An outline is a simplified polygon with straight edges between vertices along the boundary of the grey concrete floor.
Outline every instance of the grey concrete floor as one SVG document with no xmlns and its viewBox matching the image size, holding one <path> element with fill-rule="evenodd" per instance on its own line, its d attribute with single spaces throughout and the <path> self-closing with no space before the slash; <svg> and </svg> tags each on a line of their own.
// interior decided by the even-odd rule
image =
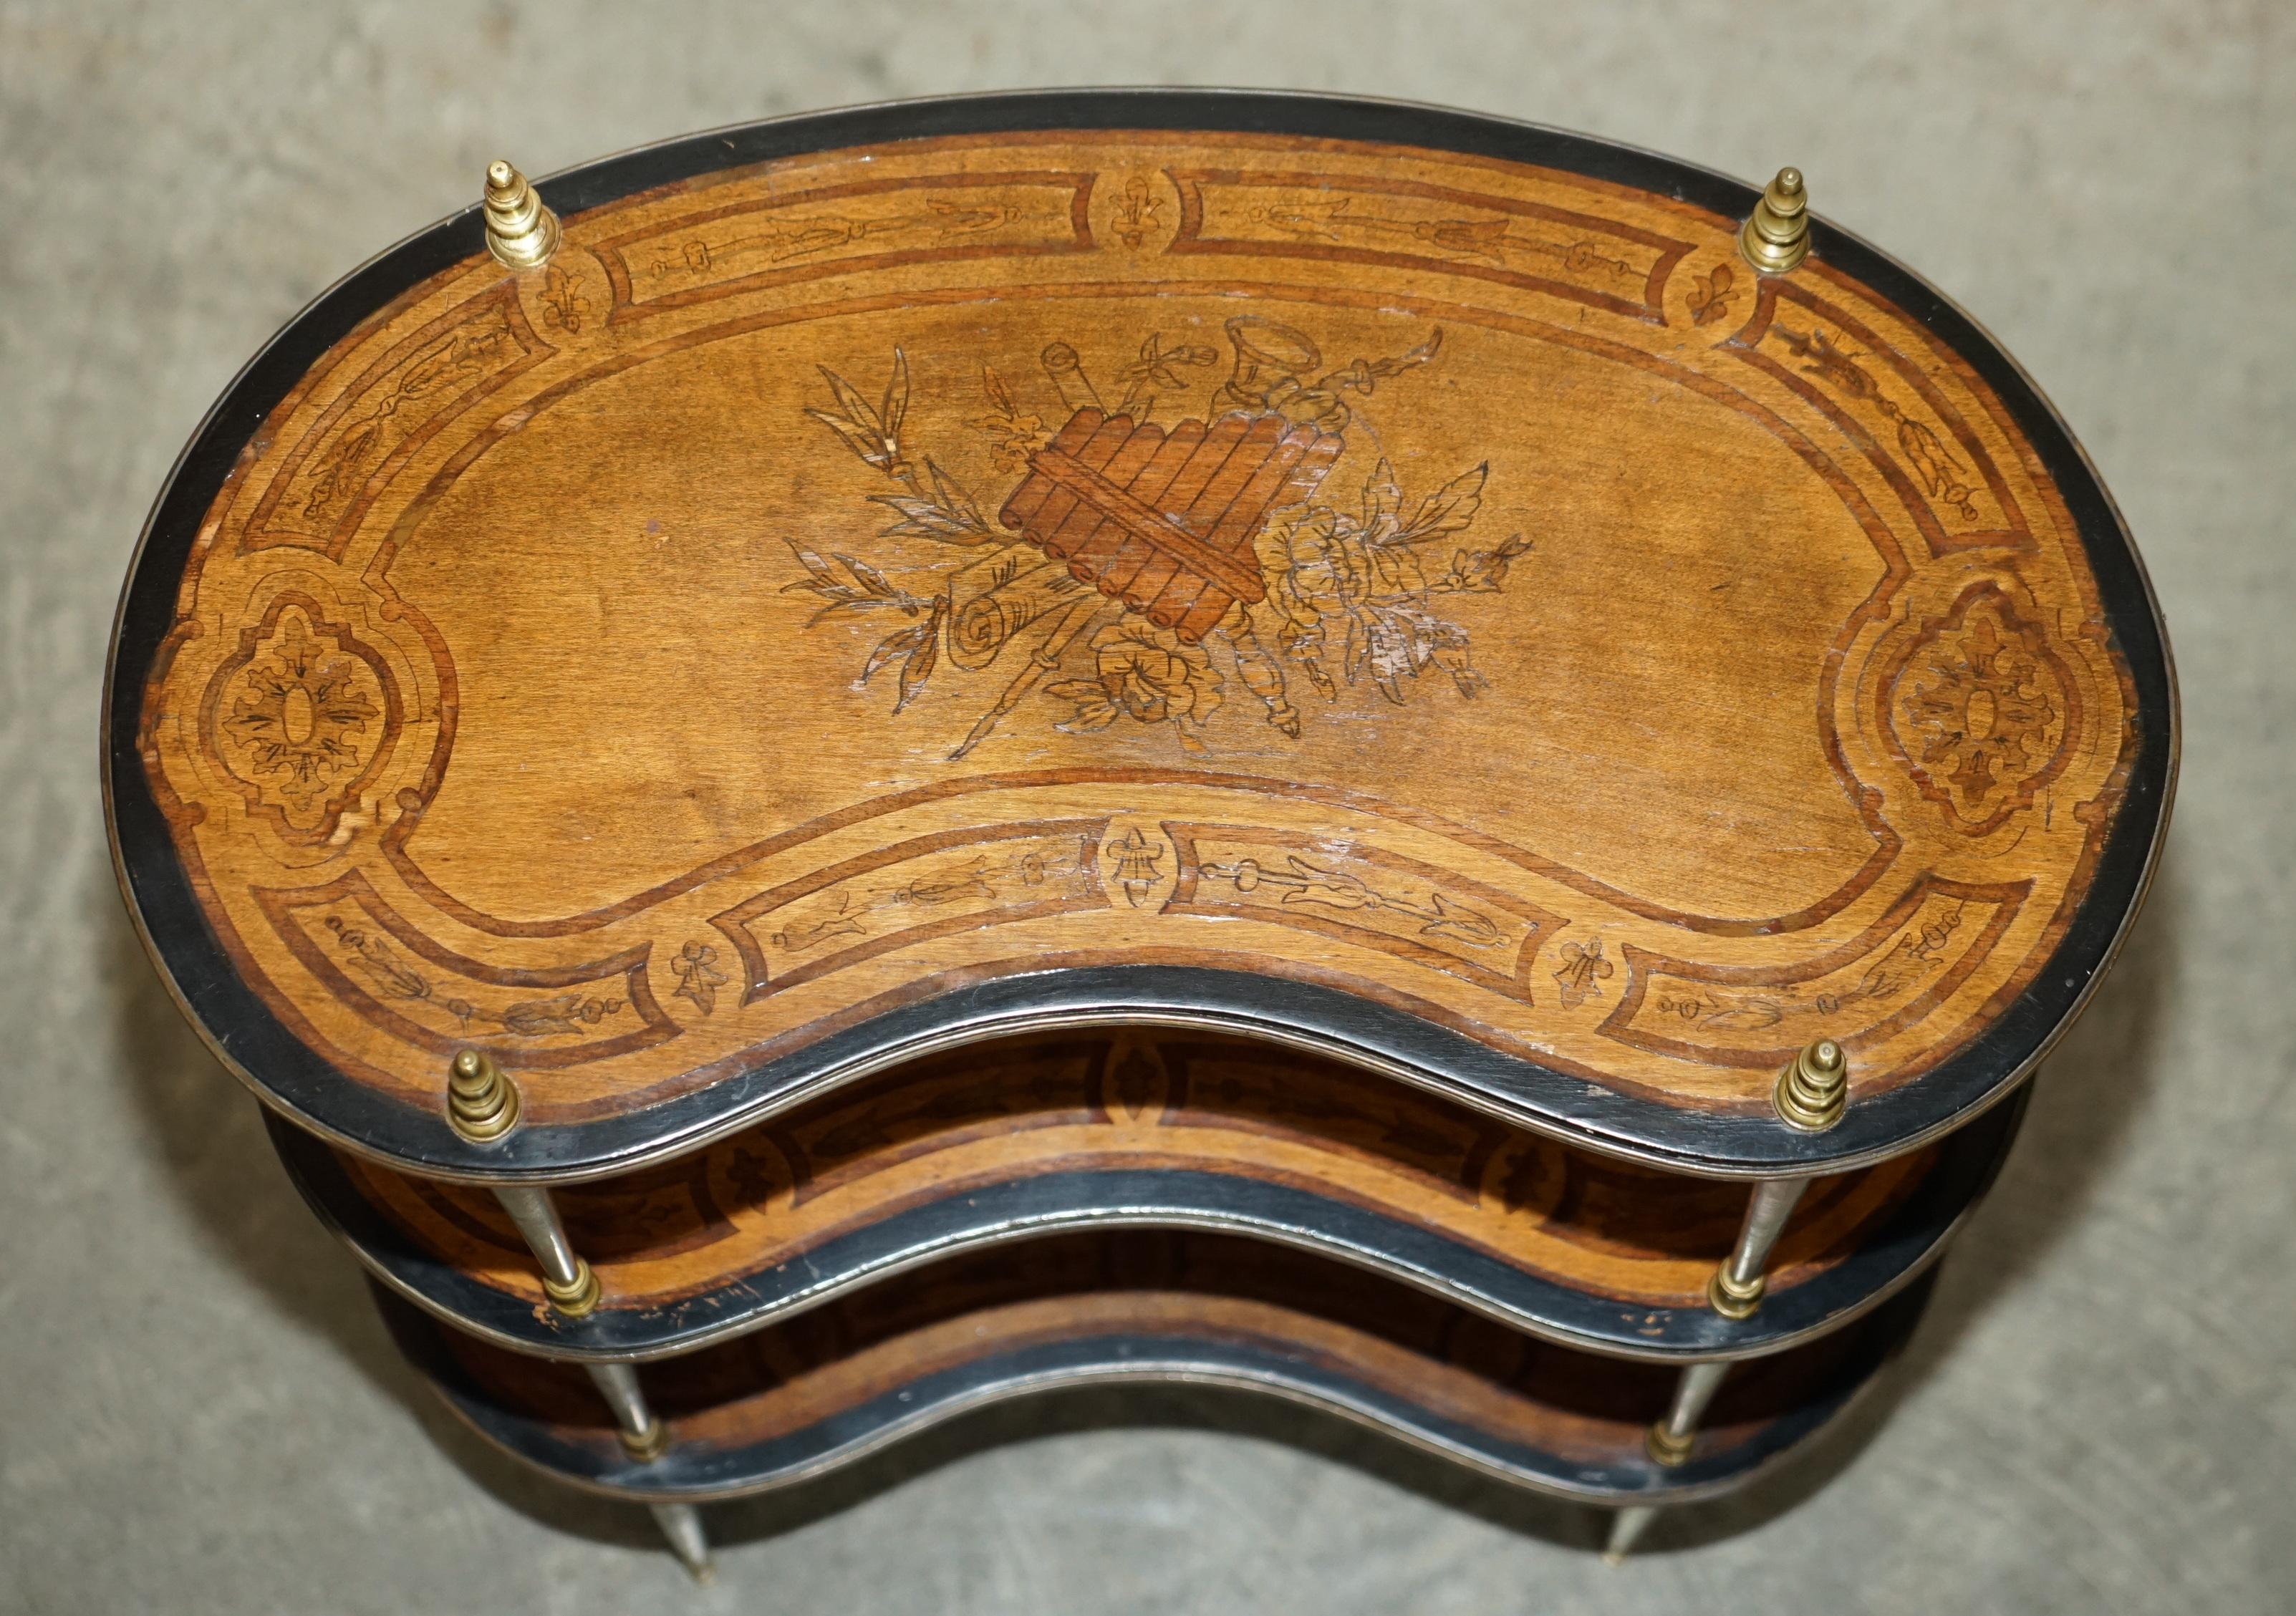
<svg viewBox="0 0 2296 1616">
<path fill-rule="evenodd" d="M 832 5 L 208 3 L 199 6 L 0 0 L 0 1610 L 41 1612 L 1141 1611 L 2283 1612 L 2296 1606 L 2295 880 L 2288 805 L 2296 780 L 2296 9 L 2278 0 L 2168 6 L 2103 0 L 1549 7 L 1485 4 Z M 1436 101 L 1598 132 L 1754 177 L 1798 161 L 1822 210 L 1924 270 L 2018 354 L 2085 440 L 2140 538 L 2169 620 L 2185 693 L 2183 788 L 2161 882 L 2118 974 L 2046 1075 L 2018 1153 L 1954 1259 L 1900 1374 L 1844 1438 L 1756 1496 L 1669 1518 L 1628 1568 L 1603 1569 L 1587 1516 L 1441 1474 L 1321 1423 L 1191 1398 L 1094 1398 L 981 1424 L 801 1497 L 720 1512 L 721 1582 L 690 1592 L 637 1512 L 558 1494 L 462 1436 L 394 1358 L 348 1259 L 308 1218 L 268 1156 L 251 1102 L 179 1022 L 127 931 L 106 856 L 95 771 L 98 691 L 114 597 L 146 504 L 204 408 L 269 332 L 347 267 L 474 196 L 483 160 L 500 152 L 540 173 L 636 143 L 762 115 L 906 94 L 1093 81 L 1283 85 Z"/>
</svg>

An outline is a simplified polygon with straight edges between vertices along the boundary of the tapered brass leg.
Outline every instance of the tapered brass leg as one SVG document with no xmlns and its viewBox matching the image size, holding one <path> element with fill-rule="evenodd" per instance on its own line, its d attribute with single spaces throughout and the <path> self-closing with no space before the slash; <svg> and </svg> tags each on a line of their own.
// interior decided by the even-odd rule
<svg viewBox="0 0 2296 1616">
<path fill-rule="evenodd" d="M 1621 1564 L 1642 1533 L 1660 1512 L 1656 1505 L 1630 1505 L 1616 1510 L 1603 1553 L 1603 1561 L 1613 1566 Z"/>
<path fill-rule="evenodd" d="M 554 1308 L 570 1317 L 580 1317 L 594 1309 L 600 1298 L 599 1284 L 588 1262 L 573 1251 L 549 1193 L 542 1188 L 497 1185 L 494 1193 L 534 1252 L 542 1273 L 544 1288 Z"/>
<path fill-rule="evenodd" d="M 650 1463 L 660 1456 L 667 1445 L 667 1429 L 652 1410 L 633 1365 L 619 1362 L 594 1362 L 584 1366 L 614 1415 L 621 1445 L 633 1462 Z M 648 1505 L 674 1553 L 697 1581 L 707 1584 L 713 1577 L 709 1544 L 697 1510 L 691 1505 L 665 1503 Z"/>
<path fill-rule="evenodd" d="M 1672 1469 L 1688 1461 L 1701 1420 L 1731 1366 L 1726 1360 L 1694 1363 L 1682 1370 L 1669 1412 L 1651 1426 L 1644 1440 L 1652 1461 Z M 1604 1552 L 1604 1560 L 1613 1565 L 1620 1563 L 1659 1511 L 1658 1505 L 1628 1505 L 1617 1510 Z"/>
<path fill-rule="evenodd" d="M 1769 1254 L 1808 1181 L 1805 1178 L 1760 1180 L 1754 1188 L 1738 1240 L 1730 1256 L 1710 1280 L 1708 1296 L 1713 1309 L 1729 1318 L 1744 1318 L 1755 1312 L 1766 1288 L 1765 1268 Z"/>
<path fill-rule="evenodd" d="M 708 1540 L 696 1507 L 684 1504 L 655 1504 L 648 1506 L 675 1554 L 697 1583 L 707 1585 L 715 1579 Z"/>
</svg>

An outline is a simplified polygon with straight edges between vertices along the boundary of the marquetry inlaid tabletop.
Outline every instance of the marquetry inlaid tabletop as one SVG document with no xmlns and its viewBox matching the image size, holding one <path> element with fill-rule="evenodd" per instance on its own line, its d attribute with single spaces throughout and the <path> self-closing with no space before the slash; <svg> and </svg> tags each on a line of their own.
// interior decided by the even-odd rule
<svg viewBox="0 0 2296 1616">
<path fill-rule="evenodd" d="M 2065 431 L 1997 349 L 1912 275 L 1824 225 L 1790 274 L 1758 275 L 1738 249 L 1752 189 L 1600 143 L 1464 117 L 1306 98 L 1138 94 L 1010 98 L 769 124 L 625 157 L 539 186 L 564 223 L 545 267 L 505 268 L 466 214 L 377 260 L 292 325 L 204 428 L 155 517 L 122 617 L 108 760 L 123 868 L 159 957 L 215 1042 L 276 1104 L 358 1148 L 455 1171 L 574 1169 L 672 1147 L 902 1052 L 1021 1022 L 1132 1013 L 1271 1032 L 1644 1159 L 1729 1169 L 1887 1154 L 1969 1112 L 2026 1071 L 2102 970 L 2143 888 L 2173 775 L 2173 701 L 2161 630 L 2131 546 Z M 517 1079 L 526 1120 L 489 1155 L 439 1120 L 450 1057 L 475 1045 Z M 1823 1136 L 1782 1128 L 1770 1107 L 1778 1067 L 1819 1036 L 1848 1053 L 1849 1115 Z"/>
</svg>

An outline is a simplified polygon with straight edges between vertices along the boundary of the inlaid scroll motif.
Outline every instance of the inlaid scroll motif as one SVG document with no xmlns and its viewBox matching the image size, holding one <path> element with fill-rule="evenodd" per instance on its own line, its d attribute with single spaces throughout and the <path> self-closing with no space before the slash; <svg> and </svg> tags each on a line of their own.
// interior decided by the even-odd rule
<svg viewBox="0 0 2296 1616">
<path fill-rule="evenodd" d="M 1424 680 L 1471 699 L 1487 687 L 1446 596 L 1503 592 L 1511 565 L 1533 547 L 1521 534 L 1476 543 L 1466 537 L 1482 507 L 1489 468 L 1480 463 L 1406 491 L 1390 459 L 1377 458 L 1354 496 L 1332 497 L 1325 480 L 1347 447 L 1352 398 L 1439 359 L 1440 328 L 1403 350 L 1332 366 L 1305 332 L 1245 315 L 1225 324 L 1234 357 L 1223 374 L 1213 349 L 1150 332 L 1100 390 L 1074 348 L 1054 341 L 1042 350 L 1046 381 L 1067 416 L 1024 407 L 1009 381 L 984 369 L 981 429 L 994 439 L 993 461 L 1024 473 L 994 508 L 911 439 L 909 362 L 899 349 L 875 398 L 825 366 L 826 400 L 806 412 L 891 487 L 867 498 L 894 517 L 876 538 L 927 540 L 950 552 L 946 561 L 900 570 L 894 551 L 821 550 L 788 539 L 801 574 L 783 587 L 820 602 L 808 625 L 890 625 L 860 661 L 859 681 L 894 685 L 893 712 L 905 711 L 947 665 L 957 678 L 1005 664 L 1004 681 L 947 756 L 962 759 L 1028 702 L 1068 734 L 1093 734 L 1131 725 L 1168 727 L 1185 754 L 1204 755 L 1206 724 L 1232 700 L 1249 700 L 1285 736 L 1302 733 L 1294 677 L 1327 702 L 1352 685 L 1403 705 Z M 1203 412 L 1163 426 L 1148 414 L 1200 388 Z"/>
<path fill-rule="evenodd" d="M 212 675 L 202 704 L 206 743 L 214 759 L 239 786 L 250 811 L 267 818 L 280 835 L 295 843 L 324 842 L 379 775 L 395 743 L 403 715 L 398 685 L 386 659 L 308 595 L 286 591 L 275 598 L 258 622 L 240 631 L 238 650 Z"/>
<path fill-rule="evenodd" d="M 1672 960 L 1631 945 L 1623 949 L 1629 981 L 1619 1005 L 1602 1025 L 1604 1034 L 1639 1047 L 1719 1065 L 1758 1066 L 1778 1062 L 1821 1034 L 1855 1051 L 1913 1023 L 1942 1002 L 1981 964 L 2027 896 L 2026 882 L 1979 886 L 1930 879 L 1917 885 L 1858 940 L 1792 970 L 1709 966 Z"/>
<path fill-rule="evenodd" d="M 493 1049 L 506 1066 L 568 1067 L 644 1048 L 676 1035 L 677 1028 L 655 1000 L 647 980 L 647 948 L 644 944 L 600 960 L 567 966 L 517 969 L 492 965 L 446 948 L 394 912 L 356 871 L 321 889 L 258 890 L 257 898 L 280 939 L 334 997 L 399 1039 L 444 1055 L 472 1044 Z"/>
<path fill-rule="evenodd" d="M 1086 173 L 1024 172 L 949 175 L 827 186 L 690 217 L 603 242 L 599 247 L 619 303 L 640 312 L 761 287 L 888 265 L 1091 250 L 1090 203 L 1095 176 Z"/>
<path fill-rule="evenodd" d="M 512 288 L 477 299 L 414 332 L 382 355 L 324 412 L 306 439 L 292 447 L 285 468 L 261 498 L 241 546 L 246 550 L 286 544 L 337 553 L 375 492 L 424 440 L 541 356 L 546 350 L 528 328 Z"/>
<path fill-rule="evenodd" d="M 939 833 L 899 843 L 770 889 L 711 918 L 710 923 L 732 944 L 743 964 L 743 1005 L 887 952 L 957 932 L 1108 906 L 1098 867 L 1104 819 L 1043 821 Z"/>
<path fill-rule="evenodd" d="M 1989 833 L 2035 798 L 2069 763 L 2079 716 L 2078 684 L 2038 624 L 2021 614 L 2008 592 L 1988 581 L 1965 590 L 1945 615 L 1927 619 L 1888 674 L 1882 687 L 1886 731 L 1893 751 L 1928 799 L 1942 808 L 1954 828 L 1973 836 Z"/>
<path fill-rule="evenodd" d="M 1415 963 L 1532 1005 L 1531 970 L 1541 939 L 1561 927 L 1561 918 L 1505 893 L 1409 858 L 1350 843 L 1335 845 L 1298 833 L 1250 827 L 1166 824 L 1180 860 L 1179 882 L 1164 909 L 1167 914 L 1238 915 L 1314 931 Z"/>
<path fill-rule="evenodd" d="M 1377 180 L 1360 176 L 1224 170 L 1173 170 L 1170 176 L 1182 200 L 1180 227 L 1169 250 L 1305 258 L 1433 269 L 1551 293 L 1614 313 L 1662 324 L 1666 276 L 1690 245 L 1621 223 L 1531 201 L 1403 180 Z"/>
</svg>

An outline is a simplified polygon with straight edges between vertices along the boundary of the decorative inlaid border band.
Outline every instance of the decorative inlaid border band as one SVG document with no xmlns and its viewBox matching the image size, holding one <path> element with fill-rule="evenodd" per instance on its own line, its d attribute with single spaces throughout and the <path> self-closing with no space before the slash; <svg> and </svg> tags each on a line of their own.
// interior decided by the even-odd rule
<svg viewBox="0 0 2296 1616">
<path fill-rule="evenodd" d="M 445 426 L 542 360 L 549 351 L 526 323 L 513 287 L 507 285 L 443 315 L 394 345 L 345 386 L 299 441 L 251 515 L 238 543 L 242 552 L 279 546 L 318 550 L 338 559 L 382 486 Z"/>
<path fill-rule="evenodd" d="M 1924 877 L 1857 939 L 1790 968 L 1732 968 L 1669 959 L 1629 944 L 1622 951 L 1628 980 L 1620 1003 L 1602 1024 L 1605 1034 L 1638 1047 L 1710 1063 L 1763 1069 L 1775 1068 L 1821 1032 L 1856 1054 L 1917 1020 L 1948 997 L 1989 954 L 2030 892 L 2030 882 L 1975 885 Z"/>
<path fill-rule="evenodd" d="M 1654 324 L 1664 324 L 1667 280 L 1674 267 L 1694 250 L 1692 244 L 1608 219 L 1521 199 L 1346 172 L 1171 168 L 1165 171 L 1180 197 L 1179 226 L 1169 252 L 1288 257 L 1431 270 L 1547 294 Z"/>
<path fill-rule="evenodd" d="M 617 322 L 721 297 L 898 265 L 1089 252 L 1095 245 L 1090 209 L 1097 173 L 1024 170 L 880 178 L 815 187 L 757 201 L 716 207 L 601 241 L 596 247 L 611 286 Z M 892 196 L 900 200 L 896 209 L 853 209 L 852 203 Z"/>
<path fill-rule="evenodd" d="M 596 1062 L 653 1046 L 676 1036 L 679 1029 L 655 1000 L 646 976 L 651 947 L 643 944 L 585 964 L 544 968 L 504 968 L 463 956 L 438 943 L 391 909 L 373 890 L 362 873 L 353 870 L 319 888 L 256 891 L 255 898 L 293 956 L 338 999 L 395 1038 L 441 1057 L 472 1046 L 490 1048 L 504 1065 L 560 1069 Z"/>
<path fill-rule="evenodd" d="M 1565 923 L 1547 909 L 1457 874 L 1357 842 L 1338 849 L 1326 839 L 1264 827 L 1166 822 L 1161 827 L 1177 850 L 1177 884 L 1162 906 L 1165 914 L 1237 916 L 1267 921 L 1372 948 L 1531 1005 L 1538 947 Z"/>
<path fill-rule="evenodd" d="M 767 890 L 709 920 L 734 947 L 743 964 L 745 1005 L 881 955 L 950 934 L 1109 906 L 1096 868 L 1107 820 L 1027 821 L 914 838 Z"/>
</svg>

